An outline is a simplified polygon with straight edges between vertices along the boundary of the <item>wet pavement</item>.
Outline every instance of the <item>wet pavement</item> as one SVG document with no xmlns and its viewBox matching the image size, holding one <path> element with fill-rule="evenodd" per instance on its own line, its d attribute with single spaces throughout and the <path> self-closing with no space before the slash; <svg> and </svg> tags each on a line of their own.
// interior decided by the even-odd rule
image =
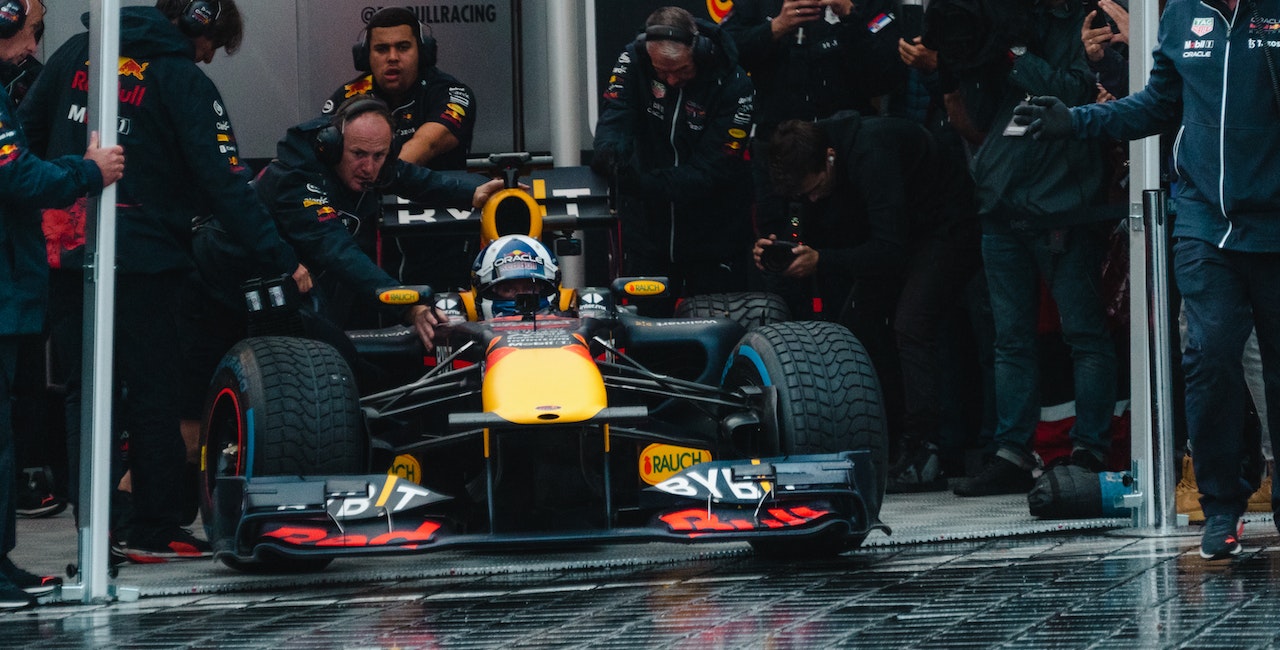
<svg viewBox="0 0 1280 650">
<path fill-rule="evenodd" d="M 320 574 L 297 577 L 244 576 L 207 561 L 123 567 L 115 584 L 135 586 L 142 595 L 137 601 L 94 604 L 50 602 L 32 610 L 0 615 L 0 646 L 18 648 L 328 648 L 675 647 L 1112 648 L 1280 648 L 1280 538 L 1268 514 L 1248 520 L 1244 553 L 1232 561 L 1208 562 L 1198 557 L 1198 527 L 1180 528 L 1167 537 L 1145 536 L 1116 520 L 1045 522 L 1029 518 L 1021 497 L 958 498 L 916 495 L 891 497 L 884 514 L 896 533 L 834 559 L 778 563 L 754 557 L 745 544 L 693 545 L 653 544 L 569 549 L 559 553 L 446 553 L 339 561 Z M 47 572 L 75 556 L 70 517 L 20 522 L 18 562 Z"/>
</svg>

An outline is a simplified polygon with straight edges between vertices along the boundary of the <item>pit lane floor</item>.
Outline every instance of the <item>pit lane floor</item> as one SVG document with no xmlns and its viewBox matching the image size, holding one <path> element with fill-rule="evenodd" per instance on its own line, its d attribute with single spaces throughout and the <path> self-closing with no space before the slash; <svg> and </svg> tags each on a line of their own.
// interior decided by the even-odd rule
<svg viewBox="0 0 1280 650">
<path fill-rule="evenodd" d="M 1145 536 L 1120 518 L 1051 523 L 1029 517 L 1024 496 L 964 499 L 938 494 L 890 496 L 882 517 L 895 528 L 893 537 L 874 535 L 863 548 L 830 560 L 778 563 L 754 557 L 745 544 L 694 545 L 650 544 L 578 548 L 556 553 L 445 552 L 425 555 L 337 561 L 323 573 L 306 576 L 245 576 L 208 561 L 122 566 L 115 584 L 140 594 L 138 601 L 89 604 L 48 602 L 33 610 L 0 614 L 0 646 L 18 648 L 236 648 L 765 647 L 1138 647 L 1280 648 L 1280 540 L 1268 514 L 1247 520 L 1244 553 L 1232 561 L 1207 562 L 1197 556 L 1199 527 L 1180 528 L 1168 537 Z M 33 571 L 56 574 L 75 557 L 75 535 L 69 514 L 49 519 L 19 521 L 16 562 Z"/>
</svg>

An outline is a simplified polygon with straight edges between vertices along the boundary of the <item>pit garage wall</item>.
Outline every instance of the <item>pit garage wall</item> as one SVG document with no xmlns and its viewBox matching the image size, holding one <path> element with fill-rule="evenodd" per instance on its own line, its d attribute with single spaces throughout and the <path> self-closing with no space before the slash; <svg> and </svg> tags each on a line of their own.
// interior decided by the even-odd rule
<svg viewBox="0 0 1280 650">
<path fill-rule="evenodd" d="M 362 0 L 236 0 L 247 25 L 244 43 L 235 57 L 218 56 L 206 69 L 221 90 L 235 126 L 243 157 L 252 160 L 272 158 L 277 140 L 293 125 L 317 115 L 328 94 L 355 76 L 351 51 L 370 13 L 392 3 L 372 3 Z M 542 152 L 550 150 L 553 115 L 547 99 L 549 83 L 547 29 L 549 3 L 538 0 L 479 0 L 472 2 L 422 1 L 404 4 L 419 14 L 439 43 L 439 67 L 472 86 L 477 96 L 478 118 L 472 156 L 519 149 Z M 650 11 L 665 4 L 684 6 L 703 19 L 727 11 L 728 3 L 711 0 L 668 1 L 586 0 L 595 2 L 595 39 L 588 39 L 586 24 L 574 31 L 582 35 L 579 51 L 594 55 L 597 82 L 604 80 L 622 47 L 636 35 Z M 84 30 L 80 17 L 86 5 L 72 0 L 49 0 L 42 60 L 71 36 Z M 583 149 L 590 149 L 591 125 L 580 125 Z M 124 6 L 151 5 L 152 0 L 121 0 Z M 584 91 L 583 107 L 593 107 L 597 98 Z M 513 73 L 518 59 L 523 76 Z"/>
</svg>

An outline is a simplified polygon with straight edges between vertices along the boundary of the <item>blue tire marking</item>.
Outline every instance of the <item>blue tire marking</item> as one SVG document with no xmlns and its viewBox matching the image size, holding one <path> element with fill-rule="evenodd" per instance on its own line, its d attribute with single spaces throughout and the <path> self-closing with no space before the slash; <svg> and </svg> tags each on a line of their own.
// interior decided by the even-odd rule
<svg viewBox="0 0 1280 650">
<path fill-rule="evenodd" d="M 738 348 L 738 357 L 745 358 L 752 363 L 761 379 L 763 385 L 767 386 L 772 385 L 771 379 L 762 359 L 754 348 L 744 346 Z M 730 369 L 736 359 L 730 359 L 730 363 L 726 367 L 722 376 L 721 385 L 724 384 Z"/>
<path fill-rule="evenodd" d="M 250 408 L 245 411 L 246 429 L 246 437 L 244 443 L 246 449 L 242 450 L 244 454 L 245 460 L 244 470 L 243 474 L 245 479 L 251 478 L 252 473 L 254 446 L 253 442 L 255 438 L 254 433 L 254 409 Z"/>
</svg>

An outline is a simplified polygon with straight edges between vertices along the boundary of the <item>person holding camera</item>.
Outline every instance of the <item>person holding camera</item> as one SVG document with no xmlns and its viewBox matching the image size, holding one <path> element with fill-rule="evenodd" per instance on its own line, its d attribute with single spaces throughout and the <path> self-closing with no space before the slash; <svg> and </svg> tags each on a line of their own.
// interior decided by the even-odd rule
<svg viewBox="0 0 1280 650">
<path fill-rule="evenodd" d="M 939 400 L 938 339 L 943 316 L 962 294 L 962 288 L 978 269 L 978 243 L 971 181 L 962 160 L 946 153 L 923 126 L 901 118 L 867 117 L 846 110 L 818 122 L 791 120 L 777 126 L 768 163 L 775 192 L 810 203 L 813 219 L 806 221 L 799 242 L 788 242 L 786 233 L 770 233 L 755 242 L 752 253 L 758 267 L 794 279 L 811 279 L 819 295 L 867 347 L 887 394 L 903 395 L 904 426 L 897 459 L 889 471 L 889 490 L 898 492 L 946 489 L 939 453 Z"/>
</svg>

